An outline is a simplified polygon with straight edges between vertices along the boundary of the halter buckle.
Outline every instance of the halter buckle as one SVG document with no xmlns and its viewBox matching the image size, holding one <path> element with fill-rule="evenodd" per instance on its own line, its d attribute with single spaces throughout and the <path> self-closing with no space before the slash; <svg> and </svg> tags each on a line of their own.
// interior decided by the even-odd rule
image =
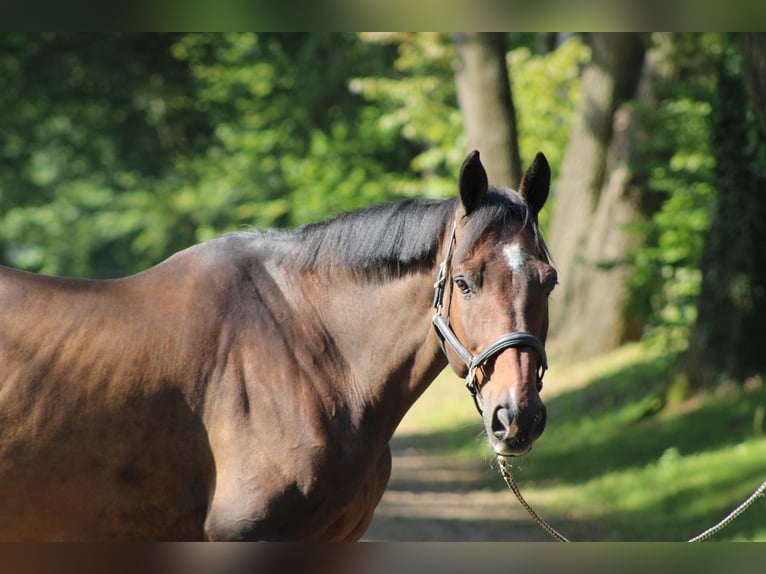
<svg viewBox="0 0 766 574">
<path fill-rule="evenodd" d="M 479 367 L 478 365 L 474 366 L 469 366 L 469 369 L 465 379 L 465 384 L 467 389 L 471 395 L 478 413 L 483 416 L 483 405 L 482 405 L 478 388 L 476 384 L 476 373 Z"/>
<path fill-rule="evenodd" d="M 478 388 L 476 384 L 476 372 L 478 367 L 469 367 L 468 373 L 465 379 L 465 385 L 469 392 L 474 396 L 478 393 Z"/>
<path fill-rule="evenodd" d="M 434 295 L 432 307 L 440 311 L 442 306 L 446 280 L 446 261 L 443 261 L 440 265 L 439 271 L 437 275 L 437 278 L 433 286 L 434 288 Z"/>
</svg>

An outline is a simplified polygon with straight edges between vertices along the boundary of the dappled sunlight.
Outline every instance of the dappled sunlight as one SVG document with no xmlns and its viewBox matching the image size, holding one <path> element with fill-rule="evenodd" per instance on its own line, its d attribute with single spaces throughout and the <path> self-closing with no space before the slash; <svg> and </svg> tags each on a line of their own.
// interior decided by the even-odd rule
<svg viewBox="0 0 766 574">
<path fill-rule="evenodd" d="M 685 457 L 673 457 L 671 463 L 661 459 L 638 470 L 607 472 L 583 484 L 548 485 L 544 488 L 532 487 L 525 489 L 529 501 L 549 510 L 554 515 L 561 513 L 571 520 L 591 522 L 599 533 L 598 540 L 650 540 L 683 541 L 711 526 L 751 494 L 765 476 L 762 461 L 766 456 L 766 441 L 759 441 L 736 447 L 734 454 L 727 449 Z M 763 539 L 766 529 L 757 505 L 726 528 L 717 539 Z"/>
<path fill-rule="evenodd" d="M 515 477 L 529 503 L 560 532 L 575 540 L 684 540 L 701 532 L 722 518 L 753 491 L 766 476 L 766 442 L 759 416 L 766 404 L 765 386 L 752 384 L 743 389 L 731 386 L 708 394 L 699 393 L 682 402 L 666 404 L 664 394 L 673 372 L 673 360 L 640 344 L 633 344 L 580 364 L 558 366 L 553 353 L 543 397 L 549 410 L 549 425 L 529 455 L 512 461 Z M 418 524 L 421 540 L 436 532 L 448 536 L 472 536 L 465 526 L 477 522 L 484 539 L 496 540 L 492 524 L 515 535 L 548 537 L 525 513 L 503 482 L 487 446 L 480 419 L 461 380 L 446 370 L 413 406 L 393 439 L 394 467 L 391 483 L 379 508 L 375 524 Z M 763 540 L 766 536 L 762 509 L 753 508 L 715 537 L 719 540 Z"/>
</svg>

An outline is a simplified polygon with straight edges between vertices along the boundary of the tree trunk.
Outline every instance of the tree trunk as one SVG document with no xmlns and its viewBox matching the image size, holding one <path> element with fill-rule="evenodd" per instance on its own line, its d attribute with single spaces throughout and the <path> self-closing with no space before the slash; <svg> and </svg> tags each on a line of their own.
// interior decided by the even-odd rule
<svg viewBox="0 0 766 574">
<path fill-rule="evenodd" d="M 717 98 L 712 113 L 712 148 L 716 163 L 715 175 L 716 201 L 702 259 L 702 281 L 697 320 L 692 331 L 689 349 L 684 360 L 684 367 L 694 388 L 710 387 L 728 379 L 743 381 L 749 376 L 766 374 L 766 229 L 766 135 L 751 112 L 751 103 L 763 115 L 763 78 L 758 70 L 766 59 L 766 44 L 760 39 L 753 43 L 746 37 L 742 44 L 744 76 L 736 70 L 740 54 L 734 42 L 730 42 L 720 67 Z M 747 97 L 745 79 L 753 95 L 752 103 Z"/>
<path fill-rule="evenodd" d="M 629 294 L 627 286 L 628 269 L 624 262 L 628 254 L 642 239 L 627 231 L 625 227 L 643 220 L 642 205 L 643 188 L 637 184 L 630 168 L 638 130 L 638 112 L 626 102 L 641 93 L 644 100 L 650 99 L 652 78 L 651 66 L 645 65 L 643 41 L 639 35 L 598 33 L 591 36 L 592 60 L 583 73 L 581 99 L 562 167 L 555 206 L 550 225 L 550 245 L 559 274 L 561 284 L 551 300 L 551 345 L 561 355 L 585 358 L 613 348 L 638 334 L 626 311 Z"/>
<path fill-rule="evenodd" d="M 739 40 L 744 60 L 744 69 L 745 81 L 749 95 L 758 117 L 762 131 L 766 134 L 766 33 L 740 33 Z"/>
<path fill-rule="evenodd" d="M 515 112 L 506 60 L 507 47 L 504 33 L 456 33 L 453 37 L 458 52 L 458 68 L 456 72 L 456 81 L 459 100 L 464 119 L 469 149 L 478 149 L 482 155 L 482 161 L 487 170 L 490 183 L 517 189 L 521 176 L 521 164 L 519 154 Z"/>
</svg>

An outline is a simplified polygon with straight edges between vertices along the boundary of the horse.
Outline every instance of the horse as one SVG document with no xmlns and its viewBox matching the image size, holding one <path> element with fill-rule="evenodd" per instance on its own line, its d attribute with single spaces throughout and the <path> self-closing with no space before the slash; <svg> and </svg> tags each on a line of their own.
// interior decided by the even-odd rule
<svg viewBox="0 0 766 574">
<path fill-rule="evenodd" d="M 544 155 L 538 154 L 523 176 L 518 192 L 490 185 L 478 151 L 473 151 L 460 168 L 457 196 L 446 199 L 406 199 L 345 214 L 290 230 L 247 230 L 224 235 L 178 252 L 156 266 L 127 277 L 96 280 L 45 276 L 1 266 L 0 272 L 0 540 L 100 541 L 105 540 L 358 540 L 365 531 L 391 476 L 390 439 L 407 410 L 447 365 L 464 378 L 481 412 L 490 447 L 499 456 L 523 456 L 545 429 L 546 412 L 540 396 L 548 321 L 547 299 L 557 279 L 538 226 L 538 215 L 549 193 L 550 169 Z"/>
</svg>

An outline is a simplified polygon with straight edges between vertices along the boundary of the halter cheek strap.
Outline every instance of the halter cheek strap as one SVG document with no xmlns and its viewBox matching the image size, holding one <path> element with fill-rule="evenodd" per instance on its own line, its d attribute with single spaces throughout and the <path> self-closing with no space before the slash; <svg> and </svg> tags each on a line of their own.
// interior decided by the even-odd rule
<svg viewBox="0 0 766 574">
<path fill-rule="evenodd" d="M 452 248 L 455 241 L 456 220 L 452 227 L 448 241 L 445 257 L 440 265 L 439 270 L 434 286 L 434 295 L 433 306 L 436 310 L 432 320 L 443 350 L 446 355 L 446 345 L 452 348 L 469 369 L 465 379 L 466 386 L 471 394 L 480 413 L 482 412 L 478 397 L 478 388 L 476 384 L 476 372 L 484 364 L 507 348 L 516 347 L 530 347 L 538 354 L 538 382 L 542 382 L 544 374 L 548 367 L 547 358 L 544 346 L 540 339 L 531 333 L 524 331 L 517 331 L 501 335 L 477 355 L 473 355 L 460 341 L 445 318 L 441 314 L 447 277 L 447 267 L 450 263 Z"/>
</svg>

